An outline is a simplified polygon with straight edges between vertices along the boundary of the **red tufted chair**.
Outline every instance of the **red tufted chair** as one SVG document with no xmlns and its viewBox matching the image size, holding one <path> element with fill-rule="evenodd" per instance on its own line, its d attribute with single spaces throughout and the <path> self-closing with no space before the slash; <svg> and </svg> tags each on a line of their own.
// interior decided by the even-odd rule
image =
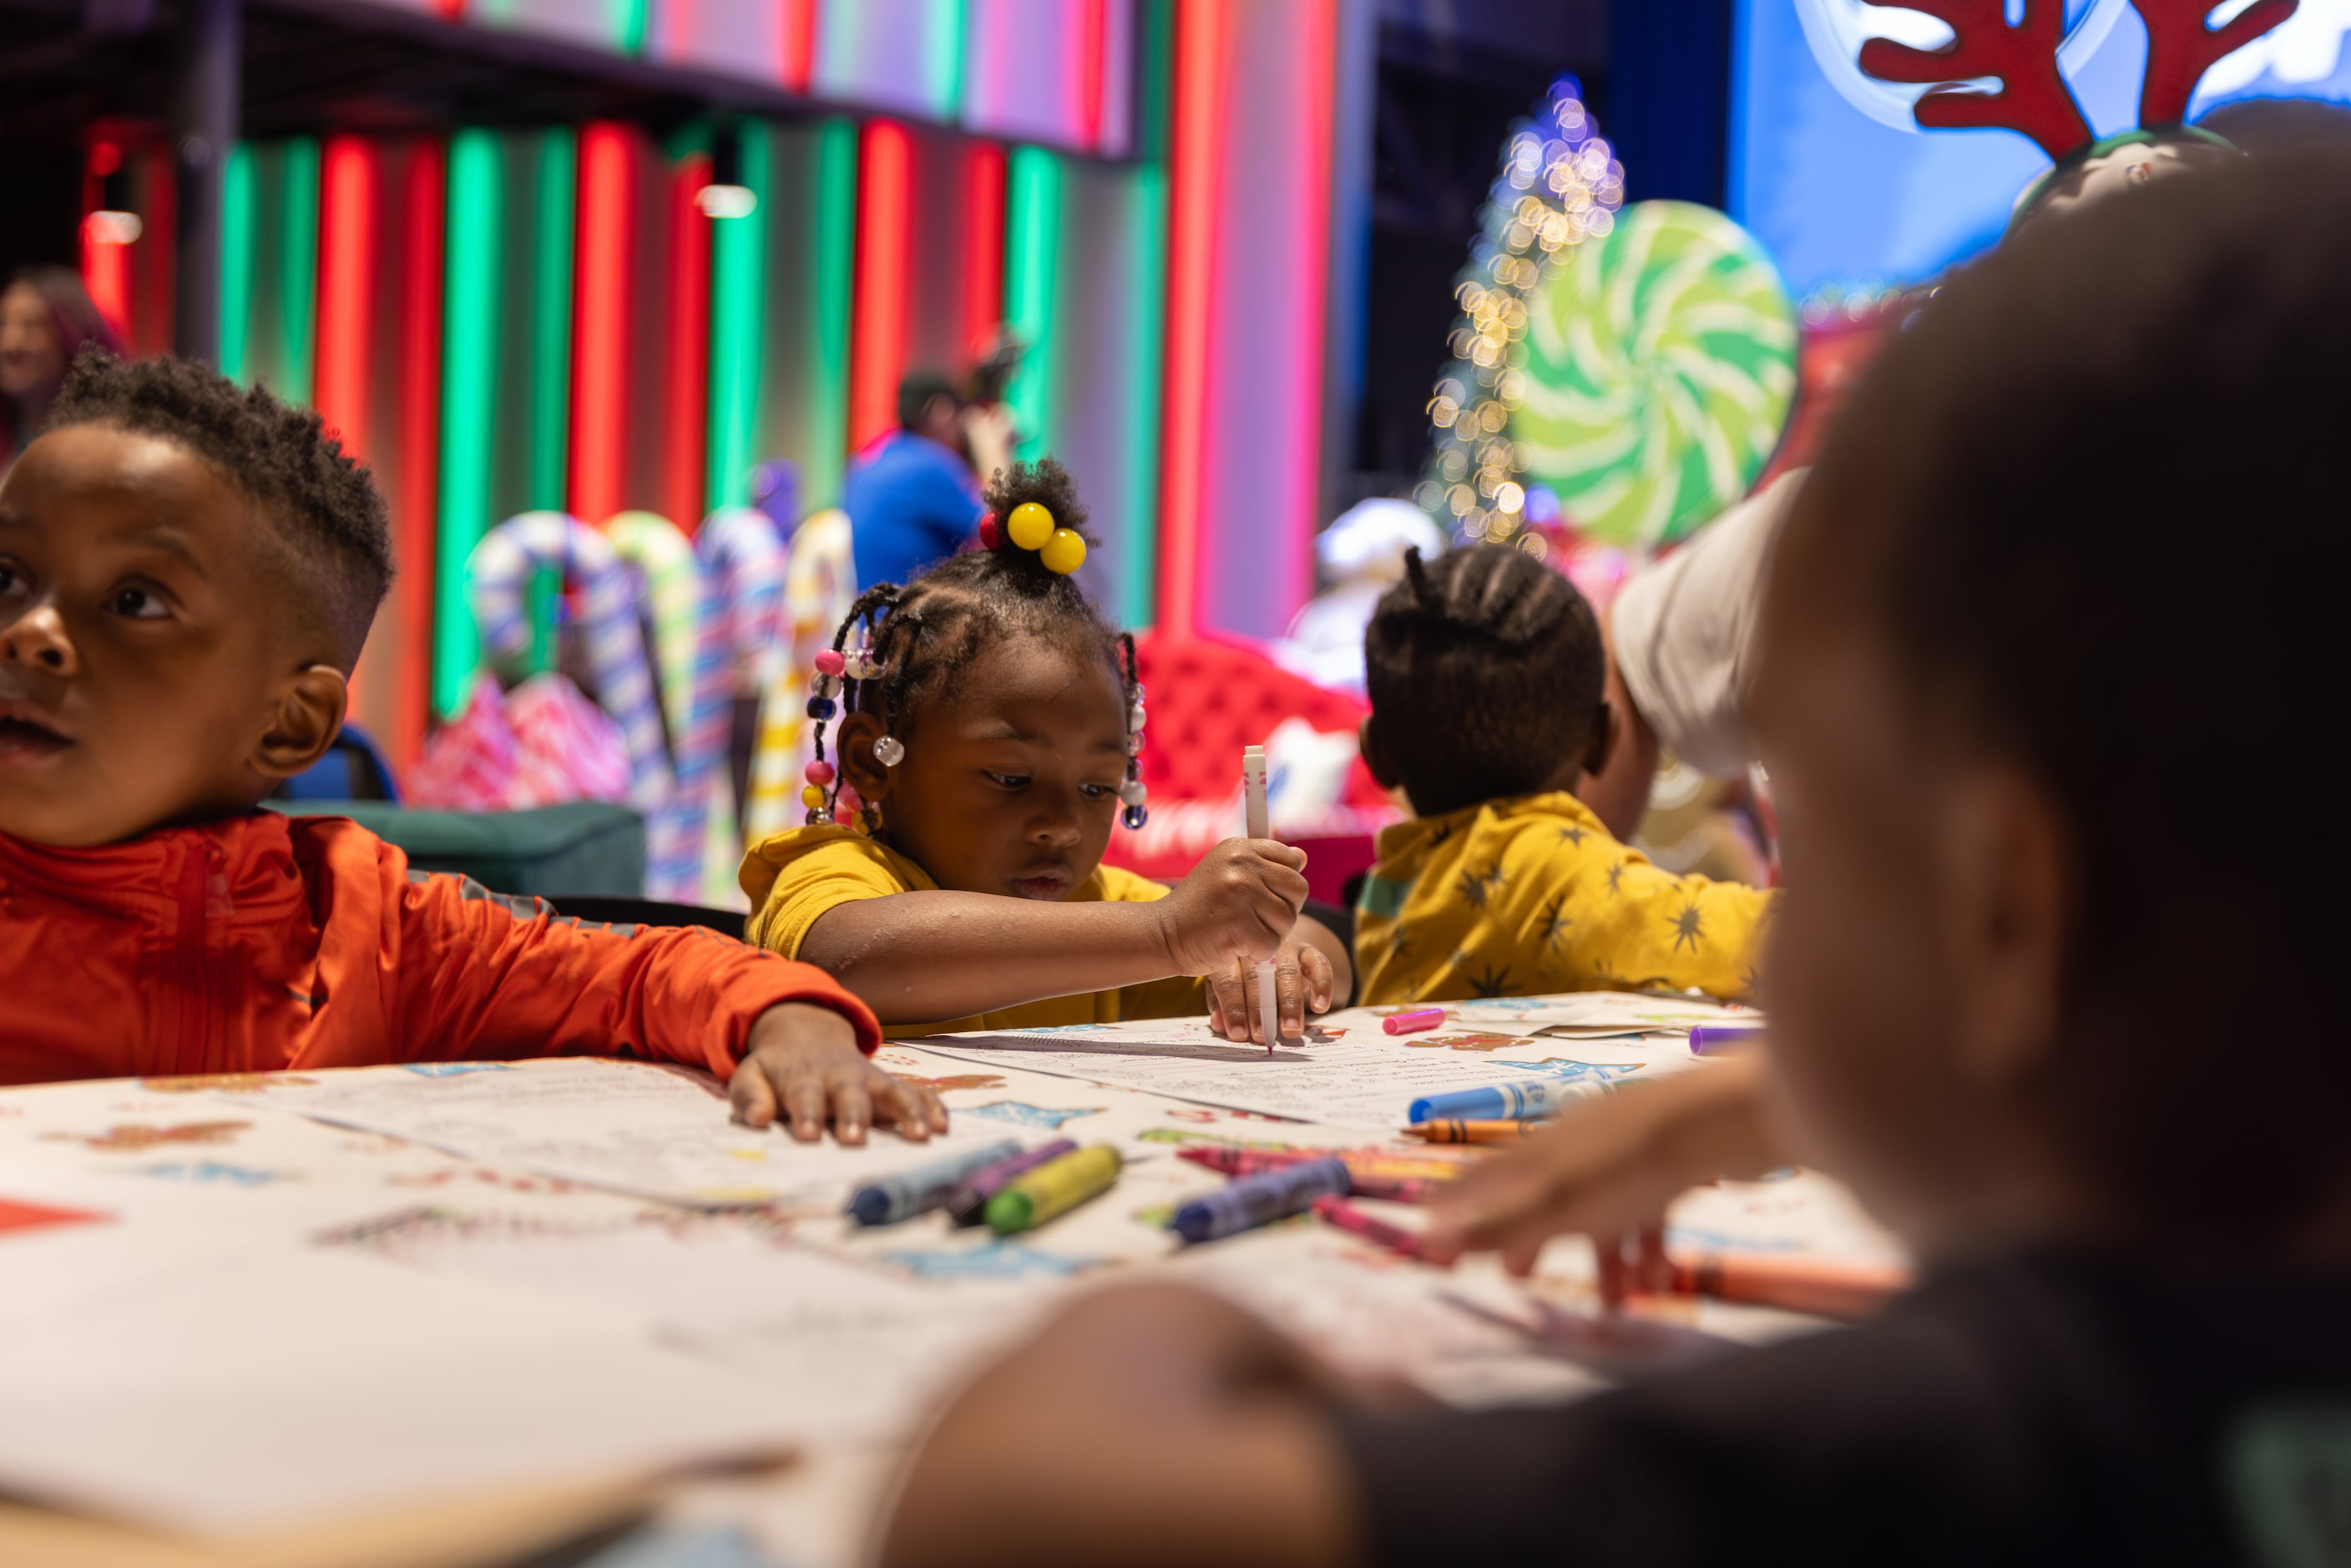
<svg viewBox="0 0 2351 1568">
<path fill-rule="evenodd" d="M 1319 731 L 1353 733 L 1367 710 L 1358 699 L 1323 688 L 1280 668 L 1247 641 L 1213 634 L 1181 635 L 1153 632 L 1137 638 L 1137 674 L 1147 690 L 1148 720 L 1143 761 L 1152 821 L 1140 834 L 1116 828 L 1106 861 L 1161 880 L 1178 881 L 1215 842 L 1236 830 L 1230 808 L 1245 745 L 1261 744 L 1284 719 L 1300 716 Z M 1309 879 L 1314 898 L 1338 904 L 1344 881 L 1372 864 L 1375 831 L 1401 816 L 1359 759 L 1353 766 L 1341 807 L 1311 828 L 1296 824 L 1283 836 L 1310 852 Z"/>
</svg>

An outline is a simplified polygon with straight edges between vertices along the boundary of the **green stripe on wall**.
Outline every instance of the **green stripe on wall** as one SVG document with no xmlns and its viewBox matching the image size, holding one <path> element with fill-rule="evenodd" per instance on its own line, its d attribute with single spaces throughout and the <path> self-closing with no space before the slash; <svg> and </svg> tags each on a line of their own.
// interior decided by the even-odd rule
<svg viewBox="0 0 2351 1568">
<path fill-rule="evenodd" d="M 805 465 L 803 503 L 811 508 L 838 505 L 846 465 L 858 147 L 857 129 L 852 120 L 835 118 L 820 125 L 809 235 L 814 249 L 812 302 L 815 351 L 810 365 L 810 449 Z"/>
<path fill-rule="evenodd" d="M 320 185 L 320 147 L 316 138 L 298 137 L 285 142 L 279 184 L 280 213 L 277 235 L 277 297 L 280 322 L 281 361 L 274 391 L 286 402 L 301 405 L 310 404 L 313 396 Z"/>
<path fill-rule="evenodd" d="M 1006 397 L 1024 434 L 1019 455 L 1030 462 L 1053 449 L 1053 364 L 1059 241 L 1061 225 L 1064 168 L 1059 155 L 1036 146 L 1021 146 L 1011 151 L 1008 168 L 1005 303 L 1006 320 L 1027 346 L 1019 370 L 1007 388 Z"/>
<path fill-rule="evenodd" d="M 472 549 L 491 524 L 491 490 L 496 393 L 498 281 L 502 191 L 499 151 L 495 132 L 468 129 L 455 135 L 449 148 L 439 516 L 436 542 L 434 683 L 434 707 L 444 716 L 455 716 L 465 706 L 480 653 L 465 567 Z"/>
<path fill-rule="evenodd" d="M 1174 0 L 1141 0 L 1137 19 L 1143 33 L 1136 92 L 1138 164 L 1129 192 L 1136 245 L 1133 302 L 1132 382 L 1127 400 L 1129 420 L 1126 510 L 1122 620 L 1129 629 L 1150 625 L 1156 611 L 1158 517 L 1165 351 L 1165 257 L 1167 240 L 1167 167 L 1172 96 Z"/>
<path fill-rule="evenodd" d="M 714 220 L 710 372 L 711 383 L 706 490 L 709 509 L 748 505 L 760 391 L 760 353 L 766 266 L 766 209 L 772 199 L 772 150 L 767 128 L 753 121 L 737 126 L 738 179 L 756 197 L 755 212 L 744 217 Z"/>
<path fill-rule="evenodd" d="M 255 246 L 254 154 L 250 145 L 240 143 L 230 152 L 223 186 L 219 368 L 222 374 L 237 382 L 246 380 Z"/>
<path fill-rule="evenodd" d="M 537 212 L 531 287 L 532 345 L 530 361 L 528 505 L 533 509 L 566 510 L 568 472 L 577 145 L 573 130 L 557 126 L 540 133 L 538 151 Z"/>
</svg>

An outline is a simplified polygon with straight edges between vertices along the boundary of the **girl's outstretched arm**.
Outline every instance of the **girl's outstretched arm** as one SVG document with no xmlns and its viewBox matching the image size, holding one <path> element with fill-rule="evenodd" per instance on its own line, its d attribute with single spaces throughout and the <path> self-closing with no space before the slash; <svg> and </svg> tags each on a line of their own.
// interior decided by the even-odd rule
<svg viewBox="0 0 2351 1568">
<path fill-rule="evenodd" d="M 816 919 L 799 946 L 799 957 L 823 968 L 871 1007 L 884 1025 L 959 1018 L 1047 998 L 1215 971 L 1273 957 L 1296 928 L 1307 892 L 1303 852 L 1270 841 L 1232 840 L 1218 845 L 1166 899 L 1148 904 L 1034 902 L 994 894 L 941 891 L 907 893 L 841 904 Z"/>
</svg>

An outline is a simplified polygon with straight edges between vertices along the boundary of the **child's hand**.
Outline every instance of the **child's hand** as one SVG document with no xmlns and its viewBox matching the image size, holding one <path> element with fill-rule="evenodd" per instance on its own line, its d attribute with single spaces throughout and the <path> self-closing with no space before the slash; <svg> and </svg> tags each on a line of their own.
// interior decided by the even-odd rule
<svg viewBox="0 0 2351 1568">
<path fill-rule="evenodd" d="M 1152 906 L 1159 913 L 1173 972 L 1188 975 L 1217 975 L 1238 962 L 1252 964 L 1273 957 L 1293 928 L 1308 894 L 1304 852 L 1272 841 L 1235 839 L 1221 842 L 1207 855 L 1169 897 Z"/>
<path fill-rule="evenodd" d="M 1324 1013 L 1332 1006 L 1336 979 L 1332 960 L 1315 946 L 1294 933 L 1281 946 L 1274 959 L 1278 1030 L 1283 1040 L 1303 1039 L 1306 1009 Z M 1211 1026 L 1232 1041 L 1266 1045 L 1258 1003 L 1256 965 L 1238 959 L 1207 977 Z"/>
<path fill-rule="evenodd" d="M 846 1145 L 863 1143 L 868 1125 L 876 1119 L 894 1124 L 903 1136 L 918 1143 L 947 1129 L 947 1114 L 933 1091 L 895 1078 L 872 1064 L 858 1049 L 854 1029 L 840 1013 L 817 1005 L 789 1002 L 768 1009 L 754 1022 L 744 1058 L 732 1079 L 729 1096 L 737 1122 L 762 1130 L 784 1114 L 793 1136 L 802 1142 L 817 1142 L 830 1118 L 839 1141 Z"/>
</svg>

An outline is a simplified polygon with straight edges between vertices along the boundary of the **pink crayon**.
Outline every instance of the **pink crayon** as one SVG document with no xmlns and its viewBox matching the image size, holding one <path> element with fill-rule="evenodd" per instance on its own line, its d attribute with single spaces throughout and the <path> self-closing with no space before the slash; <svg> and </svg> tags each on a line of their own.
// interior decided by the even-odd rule
<svg viewBox="0 0 2351 1568">
<path fill-rule="evenodd" d="M 1382 1030 L 1387 1034 L 1393 1036 L 1423 1031 L 1441 1027 L 1446 1019 L 1445 1009 L 1437 1007 L 1394 1014 L 1382 1019 Z"/>
<path fill-rule="evenodd" d="M 1410 1230 L 1376 1218 L 1357 1208 L 1346 1199 L 1328 1197 L 1316 1200 L 1312 1211 L 1326 1223 L 1364 1239 L 1399 1256 L 1425 1262 L 1439 1262 L 1426 1253 L 1421 1238 Z M 1449 1263 L 1437 1263 L 1442 1267 L 1450 1267 Z"/>
</svg>

